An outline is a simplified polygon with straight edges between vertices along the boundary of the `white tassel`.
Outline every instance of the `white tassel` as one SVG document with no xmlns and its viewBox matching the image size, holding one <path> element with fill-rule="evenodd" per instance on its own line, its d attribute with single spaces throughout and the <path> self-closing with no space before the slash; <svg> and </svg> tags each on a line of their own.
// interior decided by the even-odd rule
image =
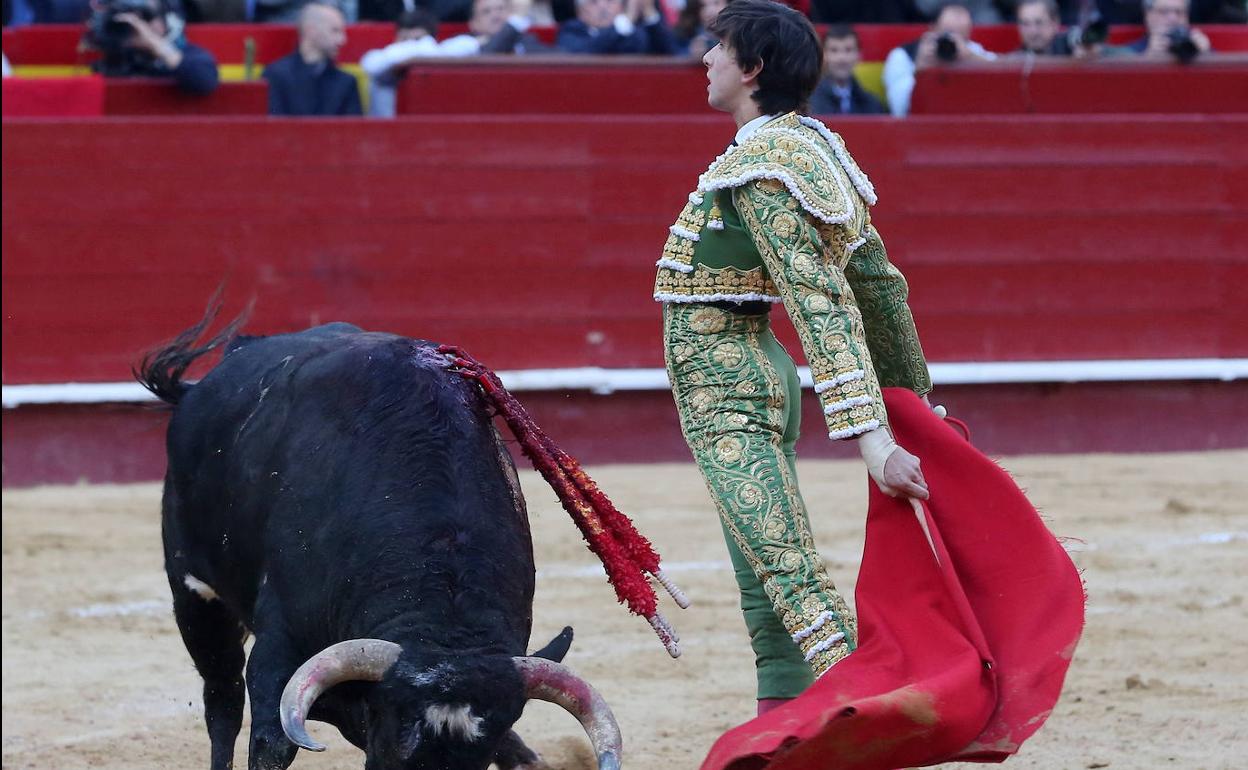
<svg viewBox="0 0 1248 770">
<path fill-rule="evenodd" d="M 812 624 L 796 632 L 791 635 L 794 642 L 799 642 L 819 630 L 826 622 L 835 618 L 835 613 L 825 610 L 816 619 Z"/>
<path fill-rule="evenodd" d="M 830 389 L 846 383 L 859 380 L 864 379 L 866 370 L 860 369 L 838 375 L 834 378 L 817 383 L 814 388 L 815 394 L 821 394 Z"/>
<path fill-rule="evenodd" d="M 814 657 L 838 643 L 844 638 L 844 633 L 838 633 L 813 646 L 804 656 L 805 662 L 810 662 Z"/>
<path fill-rule="evenodd" d="M 881 427 L 878 419 L 873 419 L 862 424 L 848 428 L 829 432 L 829 438 L 836 440 L 852 437 Z"/>
<path fill-rule="evenodd" d="M 686 303 L 723 302 L 765 302 L 777 304 L 783 301 L 781 297 L 757 293 L 729 294 L 723 293 L 696 295 L 656 292 L 653 296 L 657 302 Z"/>
<path fill-rule="evenodd" d="M 700 240 L 700 235 L 679 225 L 672 225 L 669 229 L 670 233 L 679 237 L 696 242 Z"/>
<path fill-rule="evenodd" d="M 863 395 L 832 402 L 824 408 L 824 414 L 829 415 L 848 410 L 855 407 L 871 403 L 873 399 L 869 396 Z"/>
<path fill-rule="evenodd" d="M 684 273 L 690 273 L 694 271 L 694 266 L 665 258 L 661 258 L 655 263 L 657 267 L 665 268 Z"/>
</svg>

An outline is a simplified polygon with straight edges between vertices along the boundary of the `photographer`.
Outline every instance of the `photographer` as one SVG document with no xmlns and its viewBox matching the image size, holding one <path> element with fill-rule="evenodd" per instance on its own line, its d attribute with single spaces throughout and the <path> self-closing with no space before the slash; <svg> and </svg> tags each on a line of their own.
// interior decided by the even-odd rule
<svg viewBox="0 0 1248 770">
<path fill-rule="evenodd" d="M 1211 44 L 1207 36 L 1199 30 L 1190 27 L 1188 0 L 1143 0 L 1146 36 L 1125 47 L 1119 53 L 1131 53 L 1154 59 L 1173 59 L 1186 63 L 1201 55 L 1211 51 Z"/>
<path fill-rule="evenodd" d="M 1016 53 L 1044 56 L 1071 56 L 1075 50 L 1071 43 L 1070 36 L 1061 34 L 1060 13 L 1056 0 L 1020 0 L 1017 9 L 1017 24 L 1021 45 Z"/>
<path fill-rule="evenodd" d="M 181 33 L 184 26 L 183 20 L 168 8 L 163 0 L 113 0 L 94 8 L 83 43 L 103 53 L 103 58 L 92 67 L 106 77 L 145 77 L 172 78 L 178 88 L 188 93 L 207 94 L 216 89 L 219 81 L 216 61 L 207 51 L 186 41 Z"/>
<path fill-rule="evenodd" d="M 904 117 L 909 111 L 911 96 L 915 83 L 915 71 L 936 66 L 945 66 L 965 61 L 993 61 L 997 56 L 970 39 L 973 24 L 970 13 L 964 5 L 954 4 L 944 7 L 929 31 L 917 40 L 892 50 L 884 62 L 883 79 L 890 111 L 896 117 Z"/>
</svg>

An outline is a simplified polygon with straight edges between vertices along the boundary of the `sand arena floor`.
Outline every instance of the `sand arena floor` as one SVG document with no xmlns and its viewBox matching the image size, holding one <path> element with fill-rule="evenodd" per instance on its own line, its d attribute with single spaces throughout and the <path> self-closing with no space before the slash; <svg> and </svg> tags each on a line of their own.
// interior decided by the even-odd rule
<svg viewBox="0 0 1248 770">
<path fill-rule="evenodd" d="M 1248 612 L 1248 451 L 1174 455 L 1023 457 L 1003 459 L 1048 517 L 1054 532 L 1084 541 L 1071 547 L 1089 585 L 1088 625 L 1060 703 L 1047 725 L 1007 765 L 1020 768 L 1248 768 Z M 157 484 L 123 486 L 81 486 L 4 492 L 3 500 L 3 768 L 159 770 L 207 766 L 208 742 L 203 728 L 199 681 L 174 627 L 161 563 Z M 539 565 L 534 647 L 570 623 L 578 635 L 567 662 L 598 687 L 613 706 L 625 734 L 627 769 L 648 770 L 695 768 L 717 734 L 752 715 L 751 661 L 717 524 L 692 464 L 591 468 L 601 485 L 657 544 L 673 574 L 696 602 L 690 611 L 667 610 L 684 637 L 684 657 L 671 661 L 644 623 L 617 605 L 601 571 L 551 493 L 534 473 L 524 474 Z M 820 544 L 840 587 L 852 594 L 866 490 L 859 463 L 807 462 L 799 467 Z M 555 769 L 579 770 L 593 767 L 587 741 L 573 718 L 550 704 L 533 703 L 518 728 Z M 300 770 L 362 768 L 362 755 L 324 725 L 313 724 L 314 735 L 333 738 L 326 754 L 300 753 L 293 767 Z M 246 724 L 235 765 L 245 767 Z"/>
</svg>

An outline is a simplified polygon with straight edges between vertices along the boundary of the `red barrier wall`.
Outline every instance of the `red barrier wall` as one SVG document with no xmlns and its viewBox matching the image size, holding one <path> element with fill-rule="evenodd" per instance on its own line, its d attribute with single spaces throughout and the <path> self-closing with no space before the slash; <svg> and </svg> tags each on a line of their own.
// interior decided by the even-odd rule
<svg viewBox="0 0 1248 770">
<path fill-rule="evenodd" d="M 399 114 L 513 115 L 530 113 L 595 115 L 638 114 L 709 115 L 704 68 L 688 62 L 636 57 L 621 57 L 588 61 L 583 57 L 529 57 L 520 63 L 512 57 L 478 57 L 454 60 L 435 60 L 412 67 L 399 89 Z M 1109 113 L 1248 113 L 1248 55 L 1200 62 L 1188 67 L 1167 63 L 1045 61 L 1032 65 L 1017 61 L 921 72 L 913 100 L 914 114 Z M 4 84 L 5 117 L 75 114 L 134 115 L 267 115 L 267 85 L 263 80 L 224 83 L 208 95 L 185 94 L 168 82 L 148 79 L 7 79 Z M 82 99 L 87 88 L 96 101 Z"/>
<path fill-rule="evenodd" d="M 182 120 L 6 121 L 3 126 L 3 382 L 125 381 L 136 354 L 197 318 L 212 287 L 228 277 L 233 310 L 255 296 L 254 330 L 265 333 L 343 318 L 367 327 L 457 342 L 500 369 L 579 366 L 660 367 L 657 309 L 649 298 L 655 259 L 667 228 L 694 179 L 732 134 L 724 117 L 613 117 L 409 118 L 391 122 L 257 119 Z M 1238 293 L 1248 282 L 1248 146 L 1248 116 L 1215 118 L 847 119 L 836 125 L 881 192 L 874 216 L 894 258 L 912 280 L 914 310 L 933 361 L 1248 356 L 1248 312 Z"/>
<path fill-rule="evenodd" d="M 187 39 L 211 51 L 220 63 L 244 63 L 247 39 L 254 42 L 256 62 L 262 65 L 286 55 L 294 50 L 297 38 L 294 25 L 264 24 L 194 24 L 187 27 Z M 60 65 L 80 63 L 86 60 L 78 49 L 83 27 L 76 25 L 34 25 L 3 30 L 3 49 L 12 62 L 21 65 Z M 923 25 L 906 24 L 902 25 L 856 25 L 864 61 L 882 61 L 891 49 L 918 38 L 927 27 Z M 393 42 L 393 24 L 361 23 L 348 26 L 346 43 L 340 53 L 341 62 L 356 62 L 368 50 Z M 1217 52 L 1248 51 L 1248 25 L 1200 25 Z M 973 37 L 991 51 L 1001 52 L 1013 51 L 1019 47 L 1018 33 L 1014 25 L 976 26 Z M 1126 25 L 1112 28 L 1110 42 L 1114 44 L 1130 43 L 1143 35 L 1142 27 Z M 460 24 L 441 24 L 438 36 L 443 39 L 465 32 L 467 26 Z M 535 27 L 531 31 L 547 43 L 554 43 L 557 30 L 552 27 Z"/>
<path fill-rule="evenodd" d="M 143 115 L 166 115 L 177 116 L 200 115 L 268 115 L 268 87 L 266 81 L 222 83 L 210 94 L 192 94 L 181 91 L 170 82 L 137 79 L 107 79 L 105 87 L 104 114 L 112 116 Z"/>
<path fill-rule="evenodd" d="M 711 115 L 715 113 L 707 104 L 707 81 L 705 69 L 700 63 L 641 57 L 614 57 L 587 61 L 586 57 L 565 56 L 557 57 L 528 57 L 521 63 L 510 57 L 489 57 L 441 61 L 411 67 L 399 88 L 398 113 L 403 114 L 456 114 L 509 115 L 529 113 L 595 115 L 631 115 L 644 114 Z"/>
<path fill-rule="evenodd" d="M 991 63 L 918 71 L 910 108 L 913 115 L 1003 114 L 1048 113 L 1058 114 L 1189 113 L 1248 113 L 1248 55 L 1241 54 L 1198 60 L 1186 66 L 1171 62 L 1142 62 L 1129 59 L 1111 59 L 1093 62 L 1046 58 L 1029 64 L 1016 59 Z"/>
</svg>

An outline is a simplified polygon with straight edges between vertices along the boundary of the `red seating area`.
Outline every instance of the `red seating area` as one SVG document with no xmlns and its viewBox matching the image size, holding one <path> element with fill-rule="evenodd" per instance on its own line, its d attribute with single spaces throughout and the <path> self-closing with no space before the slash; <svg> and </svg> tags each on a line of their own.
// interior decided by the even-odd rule
<svg viewBox="0 0 1248 770">
<path fill-rule="evenodd" d="M 262 65 L 288 54 L 295 48 L 296 30 L 292 25 L 227 24 L 198 24 L 187 27 L 188 40 L 207 48 L 222 63 L 241 63 L 247 60 L 247 40 L 253 41 L 255 62 Z M 83 28 L 75 25 L 34 25 L 3 30 L 3 50 L 13 64 L 20 65 L 70 65 L 85 61 L 78 48 Z M 891 49 L 918 37 L 926 28 L 921 25 L 857 25 L 865 61 L 882 61 Z M 369 49 L 384 46 L 393 40 L 393 25 L 380 23 L 362 23 L 349 26 L 346 44 L 341 52 L 341 61 L 356 62 Z M 1248 52 L 1248 25 L 1206 25 L 1201 27 L 1218 52 Z M 1016 49 L 1019 44 L 1017 30 L 1012 24 L 977 27 L 973 36 L 990 50 L 1004 52 Z M 1143 29 L 1135 26 L 1118 26 L 1111 31 L 1111 43 L 1120 44 L 1139 39 Z M 445 24 L 440 26 L 439 37 L 446 38 L 466 31 L 463 25 Z M 557 31 L 552 27 L 540 27 L 533 30 L 543 41 L 553 42 Z"/>
</svg>

